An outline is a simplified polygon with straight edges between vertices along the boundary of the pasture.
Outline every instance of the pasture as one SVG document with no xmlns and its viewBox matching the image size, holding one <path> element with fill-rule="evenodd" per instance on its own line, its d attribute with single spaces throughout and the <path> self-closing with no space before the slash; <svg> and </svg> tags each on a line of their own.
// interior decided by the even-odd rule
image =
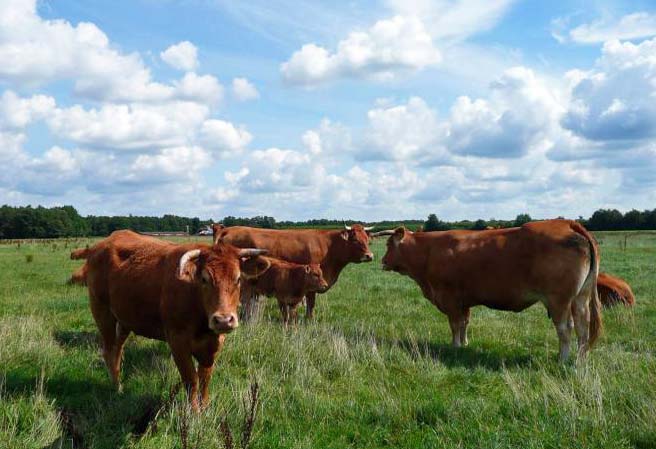
<svg viewBox="0 0 656 449">
<path fill-rule="evenodd" d="M 349 265 L 329 293 L 318 296 L 315 320 L 284 331 L 275 300 L 269 300 L 259 324 L 243 325 L 228 337 L 212 380 L 210 408 L 200 415 L 189 415 L 182 391 L 170 400 L 170 390 L 180 379 L 166 344 L 131 336 L 127 343 L 122 375 L 124 390 L 120 395 L 113 389 L 98 350 L 97 332 L 88 307 L 85 288 L 64 284 L 80 261 L 69 261 L 70 249 L 84 246 L 89 240 L 34 242 L 0 244 L 0 448 L 182 448 L 181 431 L 188 436 L 189 447 L 223 448 L 224 438 L 220 429 L 224 416 L 238 442 L 247 405 L 243 400 L 255 380 L 260 389 L 251 447 L 330 448 L 364 447 L 443 448 L 648 448 L 656 446 L 656 233 L 598 233 L 602 254 L 602 269 L 628 280 L 636 294 L 637 306 L 632 310 L 619 307 L 604 311 L 605 333 L 585 365 L 557 364 L 557 336 L 543 306 L 537 305 L 518 315 L 479 307 L 472 310 L 469 348 L 451 349 L 448 321 L 426 300 L 412 280 L 380 269 L 384 238 L 371 245 L 377 259 L 371 264 Z"/>
</svg>

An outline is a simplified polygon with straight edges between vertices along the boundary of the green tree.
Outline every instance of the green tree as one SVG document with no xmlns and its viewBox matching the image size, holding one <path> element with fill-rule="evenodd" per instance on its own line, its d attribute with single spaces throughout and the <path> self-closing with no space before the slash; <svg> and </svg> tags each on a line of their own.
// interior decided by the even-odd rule
<svg viewBox="0 0 656 449">
<path fill-rule="evenodd" d="M 530 215 L 528 214 L 519 214 L 515 219 L 513 225 L 517 227 L 529 222 L 533 221 Z"/>
<path fill-rule="evenodd" d="M 430 214 L 425 222 L 424 221 L 423 230 L 427 232 L 434 231 L 438 231 L 447 230 L 449 227 L 434 214 Z"/>
<path fill-rule="evenodd" d="M 487 227 L 488 226 L 486 221 L 482 219 L 477 219 L 472 227 L 473 230 L 485 230 Z"/>
</svg>

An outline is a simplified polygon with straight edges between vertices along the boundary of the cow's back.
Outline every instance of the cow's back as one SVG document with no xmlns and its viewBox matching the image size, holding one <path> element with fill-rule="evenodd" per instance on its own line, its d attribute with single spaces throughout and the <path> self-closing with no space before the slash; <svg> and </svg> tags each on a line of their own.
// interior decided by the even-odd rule
<svg viewBox="0 0 656 449">
<path fill-rule="evenodd" d="M 100 300 L 108 303 L 112 313 L 121 324 L 137 334 L 152 338 L 164 339 L 161 311 L 162 301 L 165 292 L 180 287 L 175 275 L 179 259 L 184 252 L 199 245 L 179 245 L 127 231 L 119 231 L 114 233 L 95 247 L 87 260 L 89 273 L 88 280 L 90 293 Z"/>
<path fill-rule="evenodd" d="M 544 301 L 549 295 L 557 295 L 562 291 L 573 291 L 578 289 L 581 276 L 572 276 L 571 269 L 583 266 L 585 270 L 589 269 L 589 243 L 585 238 L 571 229 L 569 221 L 535 222 L 521 227 L 486 231 L 450 231 L 439 233 L 418 233 L 416 237 L 419 243 L 428 247 L 426 264 L 428 281 L 437 289 L 463 302 L 464 306 L 481 304 L 498 309 L 519 311 L 538 301 Z"/>
<path fill-rule="evenodd" d="M 269 256 L 300 264 L 315 263 L 321 263 L 326 253 L 328 231 L 312 230 L 277 230 L 253 228 L 237 226 L 222 229 L 217 239 L 241 248 L 253 247 L 266 249 Z"/>
</svg>

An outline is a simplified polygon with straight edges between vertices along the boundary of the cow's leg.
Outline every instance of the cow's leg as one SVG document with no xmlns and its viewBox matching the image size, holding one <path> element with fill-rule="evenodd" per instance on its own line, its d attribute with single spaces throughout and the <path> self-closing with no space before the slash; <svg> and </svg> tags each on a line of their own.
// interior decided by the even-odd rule
<svg viewBox="0 0 656 449">
<path fill-rule="evenodd" d="M 209 399 L 209 386 L 211 378 L 213 371 L 213 363 L 208 365 L 204 365 L 199 362 L 198 369 L 198 374 L 200 389 L 200 407 L 204 408 L 208 405 Z"/>
<path fill-rule="evenodd" d="M 191 350 L 191 342 L 185 339 L 181 339 L 171 336 L 169 342 L 174 360 L 181 376 L 182 381 L 185 387 L 192 409 L 199 411 L 198 396 L 198 374 L 194 366 Z"/>
<path fill-rule="evenodd" d="M 278 304 L 281 315 L 281 321 L 286 327 L 288 320 L 288 307 L 283 301 L 279 300 L 278 299 Z"/>
<path fill-rule="evenodd" d="M 124 348 L 125 343 L 130 333 L 130 331 L 117 322 L 115 331 L 116 335 L 112 352 L 110 355 L 111 359 L 109 369 L 120 393 L 122 390 L 122 385 L 120 381 L 120 371 Z"/>
<path fill-rule="evenodd" d="M 113 369 L 114 363 L 115 344 L 116 338 L 116 328 L 117 322 L 107 305 L 108 301 L 102 300 L 105 298 L 100 298 L 90 291 L 90 306 L 92 314 L 101 335 L 102 345 L 102 355 L 111 379 L 115 386 L 120 390 L 120 383 L 118 377 L 118 373 Z"/>
<path fill-rule="evenodd" d="M 203 409 L 209 404 L 209 385 L 213 371 L 215 358 L 222 348 L 225 337 L 224 335 L 220 335 L 217 339 L 213 339 L 200 351 L 195 355 L 198 362 L 198 374 L 200 394 L 200 404 Z"/>
<path fill-rule="evenodd" d="M 574 299 L 572 306 L 572 312 L 575 330 L 578 338 L 578 352 L 577 356 L 579 360 L 585 359 L 589 346 L 590 309 L 589 302 L 591 295 L 587 288 Z"/>
<path fill-rule="evenodd" d="M 249 321 L 252 315 L 252 311 L 254 296 L 254 292 L 247 283 L 244 283 L 241 290 L 241 301 L 242 309 L 240 318 L 245 321 Z"/>
<path fill-rule="evenodd" d="M 306 295 L 306 319 L 310 321 L 313 317 L 313 313 L 315 305 L 316 295 L 315 291 Z"/>
<path fill-rule="evenodd" d="M 463 309 L 463 314 L 461 318 L 460 325 L 460 341 L 462 346 L 468 346 L 467 328 L 469 323 L 470 315 L 470 308 Z"/>
<path fill-rule="evenodd" d="M 461 318 L 459 314 L 450 314 L 448 317 L 451 330 L 452 334 L 452 343 L 453 347 L 458 348 L 462 346 L 461 337 Z"/>
<path fill-rule="evenodd" d="M 294 325 L 295 327 L 298 323 L 298 303 L 295 304 L 288 307 L 290 307 L 290 315 L 291 321 Z"/>
<path fill-rule="evenodd" d="M 571 331 L 571 313 L 570 306 L 559 303 L 557 299 L 551 299 L 549 302 L 549 313 L 556 329 L 559 340 L 559 358 L 562 363 L 567 360 L 569 356 Z"/>
</svg>

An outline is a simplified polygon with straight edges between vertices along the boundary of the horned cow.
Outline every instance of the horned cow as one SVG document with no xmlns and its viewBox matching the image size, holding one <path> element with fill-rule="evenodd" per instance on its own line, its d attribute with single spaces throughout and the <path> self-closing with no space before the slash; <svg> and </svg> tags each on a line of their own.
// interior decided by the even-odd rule
<svg viewBox="0 0 656 449">
<path fill-rule="evenodd" d="M 137 234 L 131 231 L 117 231 L 91 248 L 73 252 L 72 258 L 86 258 L 84 276 L 88 288 L 91 312 L 101 334 L 103 357 L 113 381 L 120 390 L 119 374 L 124 344 L 130 333 L 167 342 L 188 393 L 192 407 L 197 409 L 207 403 L 209 383 L 215 358 L 222 347 L 227 334 L 238 327 L 237 308 L 239 303 L 241 278 L 248 279 L 266 272 L 269 262 L 259 256 L 266 251 L 258 249 L 239 249 L 231 245 L 222 243 L 212 246 L 191 243 L 180 245 Z M 193 364 L 196 359 L 198 368 Z"/>
<path fill-rule="evenodd" d="M 601 308 L 596 289 L 599 263 L 598 246 L 592 235 L 578 222 L 566 220 L 549 220 L 529 223 L 520 227 L 494 230 L 468 231 L 410 232 L 403 227 L 374 234 L 389 235 L 386 253 L 382 260 L 383 269 L 409 276 L 419 285 L 425 297 L 449 318 L 454 347 L 468 344 L 467 333 L 471 307 L 482 305 L 495 309 L 519 312 L 539 301 L 545 305 L 555 325 L 559 340 L 561 361 L 568 358 L 572 326 L 578 335 L 578 355 L 583 358 L 601 333 L 602 327 Z"/>
<path fill-rule="evenodd" d="M 328 286 L 325 292 L 336 283 L 341 272 L 350 263 L 356 263 L 369 262 L 373 260 L 373 254 L 368 247 L 369 239 L 368 233 L 371 229 L 358 224 L 347 226 L 342 230 L 318 230 L 314 229 L 294 230 L 278 230 L 254 228 L 241 226 L 227 227 L 217 224 L 213 226 L 214 236 L 214 242 L 226 242 L 241 248 L 248 247 L 254 247 L 266 249 L 269 256 L 300 264 L 319 264 Z M 306 297 L 307 306 L 306 311 L 306 318 L 312 319 L 315 304 L 316 292 L 309 292 Z"/>
</svg>

